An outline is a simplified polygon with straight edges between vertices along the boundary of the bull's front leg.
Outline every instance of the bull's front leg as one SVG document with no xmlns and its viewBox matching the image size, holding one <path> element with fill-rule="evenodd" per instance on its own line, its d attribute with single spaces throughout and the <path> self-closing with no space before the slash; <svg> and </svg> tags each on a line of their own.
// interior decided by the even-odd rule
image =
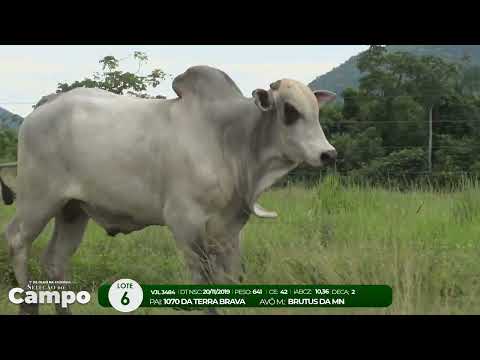
<svg viewBox="0 0 480 360">
<path fill-rule="evenodd" d="M 212 276 L 211 274 L 212 262 L 208 252 L 207 239 L 205 229 L 205 225 L 208 219 L 200 208 L 191 203 L 185 204 L 174 202 L 167 204 L 166 218 L 166 222 L 173 234 L 178 246 L 182 249 L 185 256 L 186 263 L 191 274 L 193 284 L 207 284 L 211 283 Z M 215 309 L 210 309 L 208 313 L 216 313 Z"/>
<path fill-rule="evenodd" d="M 213 247 L 210 252 L 210 257 L 212 265 L 210 271 L 211 271 L 212 283 L 219 284 L 223 284 L 238 283 L 241 270 L 241 258 L 239 234 L 231 235 L 233 234 L 225 234 L 223 238 L 219 241 L 214 243 Z"/>
<path fill-rule="evenodd" d="M 185 252 L 185 256 L 188 267 L 192 276 L 192 280 L 194 284 L 205 284 L 226 283 L 222 280 L 225 278 L 223 267 L 224 257 L 216 251 L 213 251 L 212 249 L 205 240 L 204 233 L 200 232 L 191 239 Z M 216 308 L 208 308 L 205 312 L 209 315 L 218 315 Z"/>
<path fill-rule="evenodd" d="M 238 236 L 233 238 L 229 239 L 232 243 L 228 244 L 208 243 L 193 243 L 191 248 L 187 250 L 186 255 L 187 264 L 192 274 L 194 283 L 201 284 L 226 284 L 237 283 L 239 278 L 241 268 L 240 255 Z"/>
<path fill-rule="evenodd" d="M 186 262 L 191 273 L 193 283 L 198 284 L 224 284 L 237 283 L 240 275 L 241 269 L 240 239 L 239 232 L 214 231 L 206 224 L 199 226 L 190 223 L 188 224 L 184 221 L 182 225 L 178 227 L 174 234 L 175 237 L 184 250 Z M 207 314 L 216 314 L 215 309 L 208 309 Z"/>
<path fill-rule="evenodd" d="M 187 257 L 190 270 L 193 276 L 193 281 L 198 284 L 229 284 L 238 282 L 241 266 L 241 258 L 238 233 L 236 236 L 225 236 L 220 239 L 216 238 L 215 240 L 211 239 L 194 244 Z M 219 313 L 213 308 L 209 308 L 206 313 L 212 315 L 216 315 Z"/>
<path fill-rule="evenodd" d="M 243 267 L 241 262 L 240 239 L 240 233 L 248 218 L 240 214 L 240 216 L 222 216 L 212 217 L 207 223 L 205 229 L 205 234 L 209 248 L 208 252 L 211 264 L 210 270 L 212 278 L 212 283 L 221 284 L 238 283 L 240 279 L 240 275 Z"/>
<path fill-rule="evenodd" d="M 171 204 L 167 207 L 167 223 L 172 231 L 177 242 L 183 249 L 185 253 L 185 258 L 192 275 L 193 284 L 226 284 L 238 282 L 240 271 L 241 273 L 240 232 L 249 217 L 242 212 L 227 211 L 216 215 L 207 217 L 200 207 L 195 204 Z M 209 313 L 214 312 L 210 309 Z"/>
</svg>

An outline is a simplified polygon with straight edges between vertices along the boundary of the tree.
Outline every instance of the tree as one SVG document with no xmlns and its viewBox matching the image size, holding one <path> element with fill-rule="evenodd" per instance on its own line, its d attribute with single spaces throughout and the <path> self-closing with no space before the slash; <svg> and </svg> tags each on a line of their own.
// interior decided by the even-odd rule
<svg viewBox="0 0 480 360">
<path fill-rule="evenodd" d="M 425 163 L 425 152 L 422 148 L 404 149 L 392 152 L 385 157 L 373 159 L 369 164 L 369 166 L 352 171 L 352 175 L 367 179 L 375 180 L 384 183 L 401 179 L 402 180 L 412 180 L 418 177 L 418 175 L 422 173 Z"/>
<path fill-rule="evenodd" d="M 359 114 L 360 110 L 359 98 L 358 96 L 359 94 L 357 90 L 352 88 L 348 88 L 343 91 L 342 96 L 344 100 L 344 104 L 342 114 L 347 119 L 351 119 L 355 118 L 355 116 Z"/>
<path fill-rule="evenodd" d="M 166 98 L 163 96 L 153 96 L 148 94 L 147 90 L 155 88 L 164 80 L 172 75 L 167 74 L 161 69 L 153 69 L 148 75 L 142 75 L 141 71 L 143 66 L 148 62 L 148 57 L 144 52 L 135 51 L 132 56 L 137 62 L 138 68 L 135 73 L 119 70 L 120 62 L 128 58 L 119 60 L 113 56 L 106 56 L 98 62 L 102 65 L 102 71 L 93 73 L 92 77 L 88 77 L 80 81 L 75 81 L 71 83 L 58 83 L 57 93 L 66 92 L 78 87 L 97 88 L 106 90 L 116 94 L 124 95 L 126 94 L 143 98 Z M 34 108 L 41 104 L 37 103 Z"/>
<path fill-rule="evenodd" d="M 476 65 L 474 66 L 470 66 L 466 67 L 462 75 L 463 75 L 461 80 L 460 87 L 461 85 L 460 91 L 463 91 L 463 94 L 476 96 L 480 95 L 480 66 Z"/>
<path fill-rule="evenodd" d="M 366 74 L 360 80 L 360 92 L 367 98 L 375 98 L 377 102 L 377 119 L 385 123 L 392 121 L 384 130 L 385 145 L 394 147 L 400 144 L 416 143 L 415 135 L 419 135 L 424 131 L 424 127 L 420 124 L 434 121 L 433 116 L 438 113 L 438 107 L 443 105 L 448 99 L 452 99 L 457 92 L 456 85 L 461 76 L 461 66 L 434 56 L 416 56 L 410 53 L 402 52 L 387 52 L 385 48 L 380 46 L 373 46 L 359 57 L 358 68 Z M 428 147 L 429 152 L 428 163 L 431 164 L 432 132 L 430 128 L 426 133 L 430 135 Z M 398 126 L 403 124 L 399 121 L 406 121 L 417 125 L 415 129 Z M 408 129 L 408 135 L 404 131 Z M 403 135 L 404 141 L 400 140 Z M 419 107 L 423 108 L 423 113 Z"/>
<path fill-rule="evenodd" d="M 17 135 L 15 131 L 4 127 L 0 127 L 0 162 L 7 162 L 16 161 L 17 153 L 17 141 L 18 143 Z"/>
<path fill-rule="evenodd" d="M 337 170 L 341 172 L 346 173 L 358 168 L 366 167 L 372 159 L 383 157 L 385 154 L 385 150 L 382 145 L 382 139 L 379 135 L 378 131 L 373 127 L 370 127 L 365 130 L 354 134 L 350 133 L 336 134 L 331 137 L 331 143 L 336 149 L 338 153 Z"/>
<path fill-rule="evenodd" d="M 339 152 L 336 170 L 345 175 L 351 175 L 385 184 L 394 181 L 425 179 L 429 161 L 429 113 L 432 108 L 433 121 L 432 142 L 433 175 L 439 178 L 445 174 L 465 173 L 480 174 L 480 100 L 478 96 L 480 88 L 480 71 L 465 63 L 453 63 L 434 56 L 418 56 L 407 53 L 386 51 L 386 47 L 373 45 L 356 59 L 362 75 L 358 89 L 345 89 L 343 93 L 344 102 L 342 108 L 324 108 L 320 113 L 320 118 L 330 141 Z"/>
</svg>

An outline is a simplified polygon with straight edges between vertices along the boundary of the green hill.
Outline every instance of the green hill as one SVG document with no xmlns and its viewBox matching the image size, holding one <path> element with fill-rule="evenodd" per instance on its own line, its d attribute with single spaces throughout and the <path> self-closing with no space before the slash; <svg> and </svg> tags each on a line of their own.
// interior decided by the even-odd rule
<svg viewBox="0 0 480 360">
<path fill-rule="evenodd" d="M 22 117 L 16 114 L 14 114 L 5 109 L 0 107 L 0 127 L 4 127 L 16 130 L 20 125 L 23 121 Z"/>
<path fill-rule="evenodd" d="M 480 65 L 480 45 L 390 45 L 386 47 L 390 51 L 406 51 L 420 56 L 425 55 L 432 55 L 437 56 L 454 61 L 459 61 L 466 55 L 470 56 L 471 64 Z M 344 63 L 333 69 L 329 72 L 316 78 L 309 85 L 313 90 L 324 89 L 336 92 L 339 96 L 347 87 L 357 87 L 361 75 L 356 66 L 356 62 L 358 55 L 352 57 Z"/>
</svg>

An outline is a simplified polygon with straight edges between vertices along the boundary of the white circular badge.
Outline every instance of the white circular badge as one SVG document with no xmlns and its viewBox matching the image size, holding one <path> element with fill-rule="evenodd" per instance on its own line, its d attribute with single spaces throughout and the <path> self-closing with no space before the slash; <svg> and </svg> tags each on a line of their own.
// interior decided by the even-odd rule
<svg viewBox="0 0 480 360">
<path fill-rule="evenodd" d="M 122 279 L 113 283 L 110 288 L 108 293 L 108 297 L 112 307 L 121 312 L 131 312 L 137 309 L 141 305 L 143 298 L 143 291 L 140 285 L 136 281 L 129 279 Z"/>
</svg>

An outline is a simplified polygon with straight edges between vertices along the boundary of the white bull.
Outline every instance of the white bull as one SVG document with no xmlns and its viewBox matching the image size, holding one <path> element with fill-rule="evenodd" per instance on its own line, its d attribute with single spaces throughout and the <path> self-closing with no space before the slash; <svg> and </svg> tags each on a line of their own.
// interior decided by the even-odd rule
<svg viewBox="0 0 480 360">
<path fill-rule="evenodd" d="M 32 243 L 51 218 L 55 218 L 54 234 L 42 258 L 42 265 L 50 280 L 64 280 L 69 260 L 81 242 L 88 220 L 92 219 L 112 235 L 139 230 L 150 225 L 166 225 L 171 229 L 178 244 L 184 251 L 195 283 L 223 283 L 235 280 L 240 268 L 239 234 L 252 213 L 261 217 L 276 217 L 275 213 L 264 210 L 256 201 L 260 194 L 280 178 L 303 162 L 317 167 L 335 160 L 336 152 L 325 136 L 319 123 L 319 107 L 334 99 L 335 95 L 327 91 L 312 91 L 300 82 L 286 79 L 272 83 L 269 90 L 255 89 L 252 98 L 245 98 L 230 78 L 219 70 L 205 66 L 195 66 L 173 80 L 173 87 L 179 98 L 171 100 L 150 100 L 121 96 L 97 89 L 78 88 L 57 96 L 50 97 L 27 117 L 19 130 L 16 213 L 5 232 L 16 278 L 20 287 L 25 287 L 29 279 L 27 260 Z M 4 197 L 12 201 L 14 196 L 8 187 L 1 181 Z M 37 313 L 39 308 L 22 305 L 20 312 Z"/>
</svg>

